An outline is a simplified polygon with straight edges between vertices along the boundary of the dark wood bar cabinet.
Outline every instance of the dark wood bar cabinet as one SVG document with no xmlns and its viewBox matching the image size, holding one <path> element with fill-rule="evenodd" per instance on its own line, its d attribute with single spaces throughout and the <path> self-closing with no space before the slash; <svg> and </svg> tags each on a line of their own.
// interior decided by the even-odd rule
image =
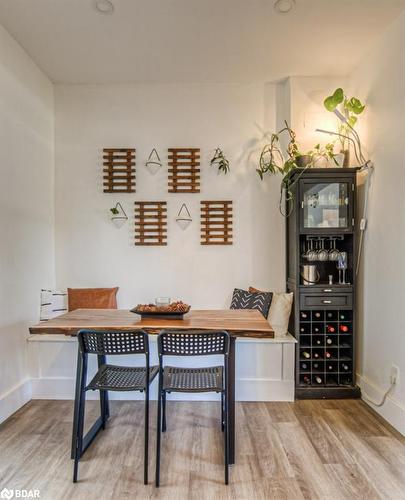
<svg viewBox="0 0 405 500">
<path fill-rule="evenodd" d="M 290 332 L 298 339 L 296 355 L 296 395 L 297 399 L 312 398 L 352 398 L 360 396 L 360 391 L 355 382 L 355 298 L 356 286 L 355 271 L 356 241 L 355 224 L 356 168 L 309 168 L 304 171 L 300 169 L 293 170 L 289 176 L 292 198 L 287 205 L 288 215 L 286 226 L 286 262 L 287 290 L 294 293 L 294 306 L 290 321 Z"/>
</svg>

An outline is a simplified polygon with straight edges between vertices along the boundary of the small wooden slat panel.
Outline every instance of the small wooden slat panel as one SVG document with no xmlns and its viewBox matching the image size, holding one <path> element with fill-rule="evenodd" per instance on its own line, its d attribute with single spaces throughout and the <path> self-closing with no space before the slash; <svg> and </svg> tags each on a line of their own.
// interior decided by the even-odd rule
<svg viewBox="0 0 405 500">
<path fill-rule="evenodd" d="M 135 202 L 135 246 L 163 246 L 167 245 L 167 203 L 162 201 L 152 201 L 148 202 Z"/>
<path fill-rule="evenodd" d="M 200 148 L 170 148 L 168 151 L 168 192 L 173 193 L 200 193 Z"/>
<path fill-rule="evenodd" d="M 103 188 L 104 193 L 130 193 L 135 192 L 135 149 L 125 148 L 103 148 Z"/>
<path fill-rule="evenodd" d="M 232 245 L 233 241 L 232 240 L 233 236 L 232 227 L 233 222 L 232 201 L 201 201 L 201 245 Z"/>
</svg>

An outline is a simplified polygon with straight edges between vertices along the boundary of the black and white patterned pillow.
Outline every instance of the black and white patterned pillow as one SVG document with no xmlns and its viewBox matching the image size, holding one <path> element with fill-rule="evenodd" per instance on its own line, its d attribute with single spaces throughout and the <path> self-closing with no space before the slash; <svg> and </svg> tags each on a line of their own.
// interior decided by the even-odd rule
<svg viewBox="0 0 405 500">
<path fill-rule="evenodd" d="M 235 288 L 233 294 L 230 309 L 256 309 L 260 311 L 266 319 L 267 318 L 269 311 L 273 295 L 272 292 L 262 292 L 254 293 L 244 290 Z"/>
</svg>

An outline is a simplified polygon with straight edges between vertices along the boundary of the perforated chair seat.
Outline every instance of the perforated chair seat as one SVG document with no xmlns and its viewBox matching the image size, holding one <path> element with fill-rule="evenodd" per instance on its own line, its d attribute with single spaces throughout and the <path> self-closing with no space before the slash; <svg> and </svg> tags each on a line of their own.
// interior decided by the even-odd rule
<svg viewBox="0 0 405 500">
<path fill-rule="evenodd" d="M 138 391 L 146 388 L 146 367 L 129 367 L 104 364 L 99 370 L 86 388 L 86 390 Z M 149 372 L 149 383 L 153 380 L 158 373 L 158 366 L 151 366 Z"/>
<path fill-rule="evenodd" d="M 223 366 L 219 366 L 203 368 L 184 368 L 165 366 L 163 374 L 163 390 L 169 392 L 220 392 L 224 390 L 223 383 Z"/>
</svg>

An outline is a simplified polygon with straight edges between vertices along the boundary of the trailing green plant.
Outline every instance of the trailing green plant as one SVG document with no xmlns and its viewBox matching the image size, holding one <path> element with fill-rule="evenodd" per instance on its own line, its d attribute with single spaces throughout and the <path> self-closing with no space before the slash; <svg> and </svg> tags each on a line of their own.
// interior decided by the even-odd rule
<svg viewBox="0 0 405 500">
<path fill-rule="evenodd" d="M 217 166 L 218 170 L 219 173 L 223 173 L 226 175 L 230 170 L 230 165 L 228 160 L 225 156 L 221 148 L 217 147 L 215 151 L 214 155 L 210 161 L 210 165 L 213 166 Z"/>
<path fill-rule="evenodd" d="M 339 119 L 339 124 L 338 131 L 342 149 L 344 150 L 348 149 L 349 142 L 355 126 L 358 120 L 358 116 L 364 112 L 366 106 L 356 97 L 348 97 L 342 88 L 337 88 L 332 95 L 325 98 L 324 102 L 324 106 L 328 111 L 336 114 Z"/>
<path fill-rule="evenodd" d="M 112 207 L 114 208 L 110 208 L 110 212 L 111 211 L 113 215 L 118 215 L 119 213 L 119 211 L 117 207 Z"/>
<path fill-rule="evenodd" d="M 276 133 L 271 134 L 269 143 L 264 146 L 261 152 L 259 160 L 259 168 L 255 169 L 262 181 L 266 174 L 282 174 L 280 192 L 279 209 L 282 215 L 287 217 L 292 213 L 294 206 L 294 197 L 292 189 L 303 173 L 308 168 L 313 167 L 315 162 L 321 157 L 333 159 L 337 165 L 333 152 L 334 144 L 330 143 L 323 147 L 319 143 L 310 151 L 306 153 L 302 153 L 296 140 L 296 134 L 289 126 L 285 121 L 285 127 Z M 280 135 L 288 132 L 289 138 L 289 142 L 287 148 L 287 157 L 284 156 L 280 142 Z M 293 169 L 299 169 L 300 172 L 292 182 L 290 174 Z M 284 203 L 287 208 L 286 212 L 283 209 Z"/>
</svg>

